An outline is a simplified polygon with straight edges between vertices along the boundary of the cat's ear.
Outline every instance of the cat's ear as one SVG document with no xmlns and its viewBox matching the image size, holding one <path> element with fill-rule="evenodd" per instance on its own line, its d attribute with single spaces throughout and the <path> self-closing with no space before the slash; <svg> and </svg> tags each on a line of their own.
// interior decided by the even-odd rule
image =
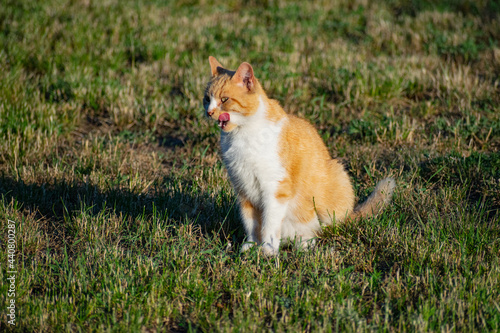
<svg viewBox="0 0 500 333">
<path fill-rule="evenodd" d="M 218 67 L 219 68 L 223 69 L 223 67 L 214 57 L 210 56 L 209 57 L 209 61 L 211 69 L 212 77 L 219 75 Z"/>
<path fill-rule="evenodd" d="M 247 62 L 243 62 L 238 68 L 234 75 L 232 79 L 236 84 L 247 88 L 248 91 L 252 91 L 255 85 L 255 79 L 254 74 L 252 66 L 248 63 Z"/>
</svg>

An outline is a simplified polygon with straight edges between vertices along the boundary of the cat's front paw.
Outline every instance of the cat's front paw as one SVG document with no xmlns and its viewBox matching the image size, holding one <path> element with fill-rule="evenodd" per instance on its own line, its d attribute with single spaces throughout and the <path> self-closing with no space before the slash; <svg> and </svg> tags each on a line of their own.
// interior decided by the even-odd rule
<svg viewBox="0 0 500 333">
<path fill-rule="evenodd" d="M 262 250 L 264 255 L 269 256 L 277 256 L 279 251 L 279 249 L 278 247 L 274 247 L 270 244 L 268 243 L 266 243 L 262 245 Z"/>
<path fill-rule="evenodd" d="M 247 242 L 243 244 L 240 251 L 242 253 L 247 251 L 254 246 L 255 246 L 255 242 Z"/>
</svg>

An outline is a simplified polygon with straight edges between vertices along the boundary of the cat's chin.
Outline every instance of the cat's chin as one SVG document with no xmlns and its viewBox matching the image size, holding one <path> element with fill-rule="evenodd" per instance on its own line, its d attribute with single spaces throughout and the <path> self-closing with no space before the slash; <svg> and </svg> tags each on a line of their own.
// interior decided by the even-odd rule
<svg viewBox="0 0 500 333">
<path fill-rule="evenodd" d="M 218 126 L 222 129 L 224 130 L 228 123 L 228 121 L 220 121 L 219 119 L 218 124 Z"/>
</svg>

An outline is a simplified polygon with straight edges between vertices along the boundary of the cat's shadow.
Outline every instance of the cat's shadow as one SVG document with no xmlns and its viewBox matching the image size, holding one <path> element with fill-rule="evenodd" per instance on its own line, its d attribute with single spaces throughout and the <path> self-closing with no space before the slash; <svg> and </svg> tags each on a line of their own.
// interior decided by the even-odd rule
<svg viewBox="0 0 500 333">
<path fill-rule="evenodd" d="M 34 214 L 36 219 L 47 221 L 45 231 L 51 239 L 67 240 L 73 237 L 74 230 L 68 221 L 83 213 L 92 216 L 96 216 L 105 212 L 110 215 L 115 215 L 124 219 L 128 218 L 142 222 L 159 219 L 168 225 L 193 224 L 198 226 L 206 236 L 212 237 L 214 232 L 226 237 L 231 234 L 234 240 L 241 240 L 243 234 L 239 229 L 237 209 L 232 193 L 211 193 L 178 189 L 169 187 L 168 183 L 175 180 L 165 177 L 158 187 L 149 190 L 145 195 L 126 189 L 109 188 L 105 189 L 85 181 L 54 181 L 50 183 L 27 183 L 9 176 L 0 175 L 0 200 L 3 200 L 5 206 L 16 205 L 15 211 L 21 211 L 24 216 Z M 139 223 L 133 223 L 136 227 L 125 227 L 122 232 L 133 234 L 136 230 Z M 189 189 L 190 185 L 183 188 Z"/>
</svg>

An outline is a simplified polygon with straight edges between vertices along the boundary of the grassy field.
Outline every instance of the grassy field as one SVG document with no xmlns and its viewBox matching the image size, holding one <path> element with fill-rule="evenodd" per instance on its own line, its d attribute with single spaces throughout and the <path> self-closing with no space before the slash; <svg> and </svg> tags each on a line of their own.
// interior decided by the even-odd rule
<svg viewBox="0 0 500 333">
<path fill-rule="evenodd" d="M 174 331 L 312 331 L 500 331 L 500 6 L 497 1 L 435 1 L 393 0 L 380 3 L 360 0 L 314 1 L 180 1 L 4 0 L 0 6 L 0 304 L 0 328 L 19 332 L 100 331 Z M 314 251 L 305 252 L 283 247 L 278 258 L 265 258 L 257 251 L 238 254 L 243 236 L 233 192 L 219 154 L 219 128 L 203 116 L 202 93 L 209 78 L 209 54 L 233 70 L 243 61 L 250 62 L 269 96 L 279 100 L 288 112 L 308 119 L 318 129 L 333 157 L 341 159 L 352 177 L 357 196 L 363 201 L 382 177 L 393 176 L 398 184 L 392 205 L 379 217 L 325 228 Z M 6 307 L 15 301 L 15 326 L 9 325 Z M 15 257 L 9 257 L 8 239 L 16 240 Z M 13 273 L 15 297 L 9 293 Z"/>
</svg>

